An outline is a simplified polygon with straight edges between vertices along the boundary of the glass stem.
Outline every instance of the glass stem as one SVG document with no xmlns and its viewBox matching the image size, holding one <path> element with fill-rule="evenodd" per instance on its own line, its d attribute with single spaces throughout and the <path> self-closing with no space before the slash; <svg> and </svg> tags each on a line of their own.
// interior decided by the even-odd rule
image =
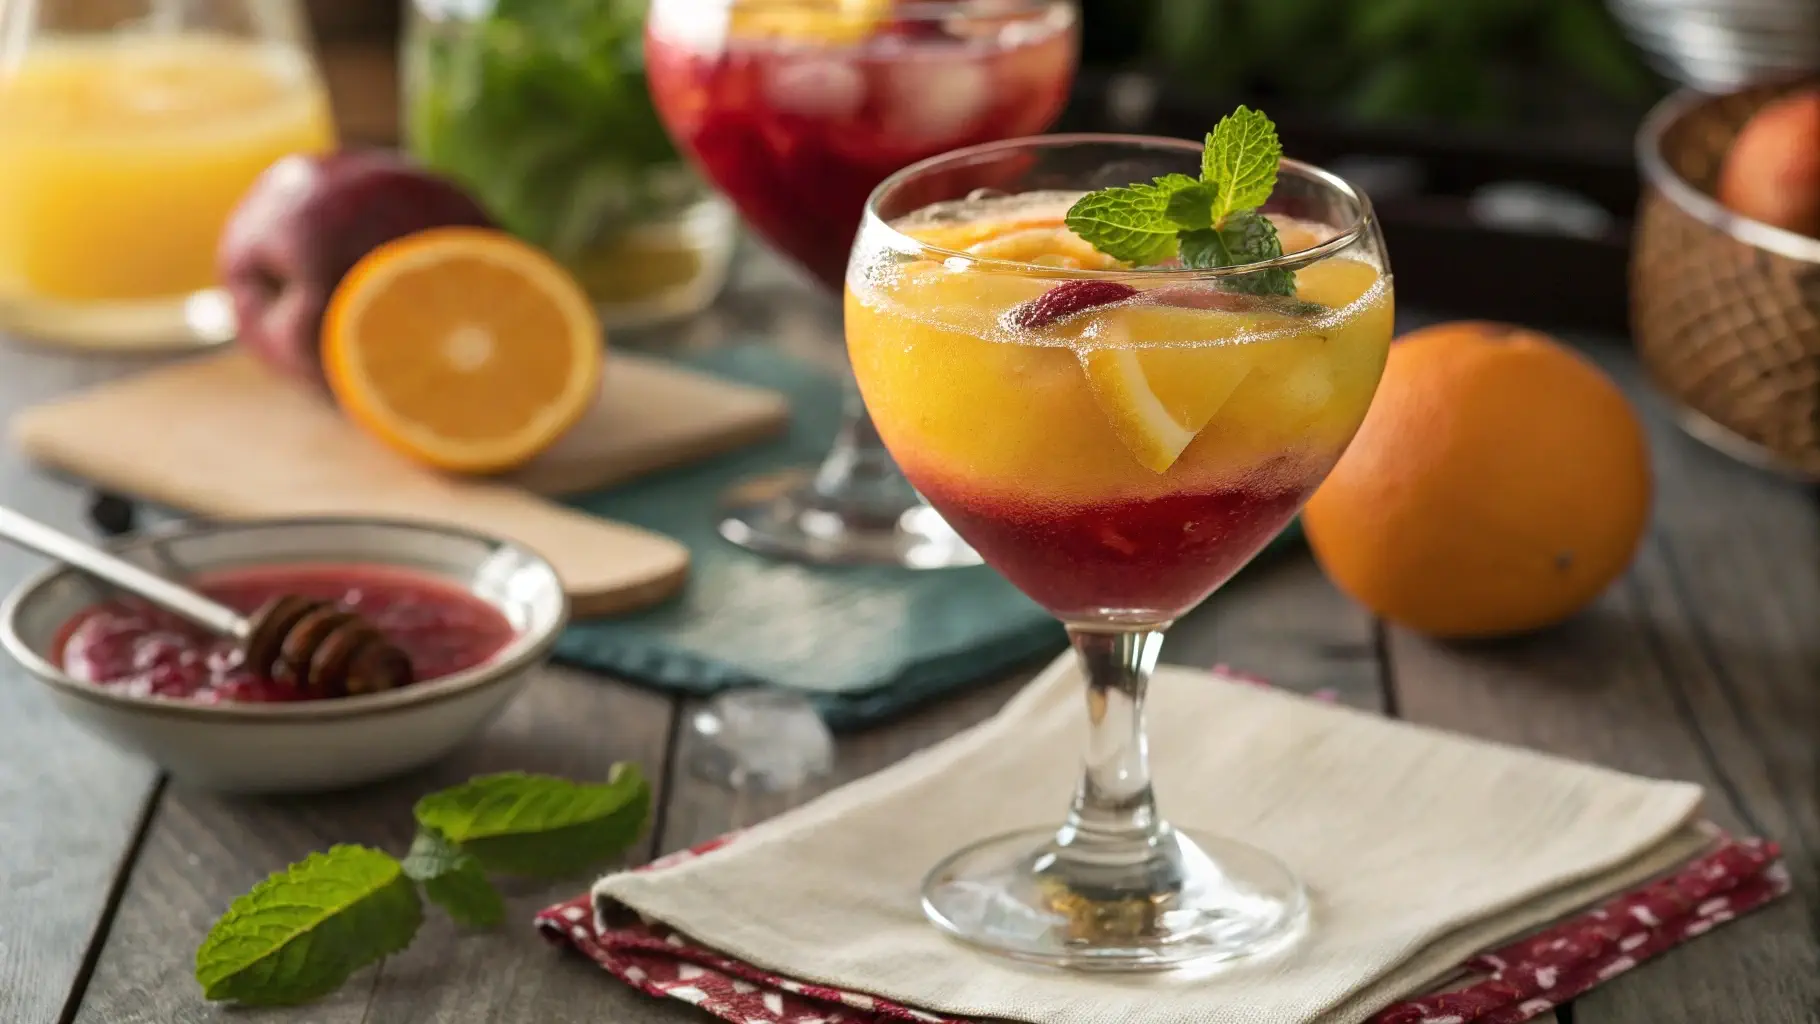
<svg viewBox="0 0 1820 1024">
<path fill-rule="evenodd" d="M 1144 716 L 1146 690 L 1164 639 L 1165 624 L 1126 629 L 1070 626 L 1068 632 L 1085 676 L 1088 728 L 1083 777 L 1075 793 L 1067 819 L 1056 839 L 1057 855 L 1073 864 L 1112 870 L 1139 868 L 1157 857 L 1159 843 L 1169 838 L 1170 830 L 1157 813 L 1151 784 Z"/>
<path fill-rule="evenodd" d="M 893 462 L 867 412 L 852 377 L 849 373 L 844 380 L 842 421 L 832 448 L 817 470 L 814 483 L 815 492 L 826 502 L 850 515 L 880 517 L 889 523 L 917 502 L 916 495 Z"/>
</svg>

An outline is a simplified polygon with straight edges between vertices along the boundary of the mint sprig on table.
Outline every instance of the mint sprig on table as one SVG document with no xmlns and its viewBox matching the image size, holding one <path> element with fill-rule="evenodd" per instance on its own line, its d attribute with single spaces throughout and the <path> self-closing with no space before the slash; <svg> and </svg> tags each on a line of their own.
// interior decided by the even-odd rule
<svg viewBox="0 0 1820 1024">
<path fill-rule="evenodd" d="M 1126 186 L 1105 188 L 1083 196 L 1066 212 L 1066 225 L 1100 252 L 1137 266 L 1155 265 L 1179 258 L 1183 266 L 1199 270 L 1242 266 L 1280 257 L 1284 253 L 1275 227 L 1259 210 L 1274 191 L 1282 149 L 1273 123 L 1263 113 L 1241 106 L 1206 136 L 1200 179 L 1177 173 Z M 1273 268 L 1233 277 L 1225 283 L 1234 290 L 1261 295 L 1294 295 L 1294 273 L 1285 269 Z"/>
<path fill-rule="evenodd" d="M 423 798 L 413 809 L 419 832 L 403 861 L 379 849 L 343 844 L 313 855 L 264 881 L 235 901 L 215 924 L 197 952 L 195 975 L 207 999 L 254 1005 L 287 1005 L 312 1001 L 334 992 L 356 971 L 408 947 L 423 922 L 422 897 L 428 897 L 461 926 L 494 927 L 505 918 L 504 902 L 488 878 L 489 873 L 552 877 L 576 874 L 619 855 L 637 839 L 650 815 L 651 788 L 635 765 L 616 765 L 605 783 L 579 783 L 551 776 L 511 773 L 484 776 Z"/>
</svg>

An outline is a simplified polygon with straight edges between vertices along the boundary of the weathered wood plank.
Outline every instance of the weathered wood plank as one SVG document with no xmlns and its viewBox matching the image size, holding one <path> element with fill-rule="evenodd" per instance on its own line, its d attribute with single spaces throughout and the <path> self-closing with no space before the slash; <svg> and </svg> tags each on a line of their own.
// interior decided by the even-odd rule
<svg viewBox="0 0 1820 1024">
<path fill-rule="evenodd" d="M 93 1024 L 170 1024 L 227 1019 L 230 1013 L 204 1004 L 191 977 L 193 953 L 212 922 L 233 898 L 273 871 L 337 842 L 368 843 L 402 854 L 412 835 L 411 804 L 424 793 L 482 772 L 517 769 L 548 772 L 576 778 L 601 778 L 615 761 L 637 761 L 658 786 L 659 802 L 673 704 L 665 697 L 554 668 L 538 679 L 481 738 L 443 763 L 405 779 L 343 794 L 275 800 L 228 799 L 172 786 L 158 808 L 76 1020 Z M 533 912 L 577 890 L 586 879 L 555 884 L 516 885 L 508 889 L 509 924 L 497 933 L 463 933 L 432 908 L 413 948 L 360 976 L 326 1002 L 294 1009 L 230 1014 L 236 1018 L 321 1024 L 435 1021 L 554 1021 L 550 1007 L 592 1005 L 598 1021 L 610 995 L 594 972 L 548 948 L 528 930 Z"/>
<path fill-rule="evenodd" d="M 1393 628 L 1387 650 L 1399 712 L 1409 719 L 1651 775 L 1689 779 L 1709 787 L 1709 812 L 1723 827 L 1765 829 L 1791 846 L 1791 865 L 1807 874 L 1806 893 L 1812 899 L 1811 859 L 1802 836 L 1811 823 L 1812 788 L 1799 792 L 1802 758 L 1811 756 L 1811 702 L 1820 666 L 1812 625 L 1820 614 L 1820 544 L 1815 541 L 1815 511 L 1808 495 L 1709 456 L 1660 420 L 1656 403 L 1647 400 L 1660 480 L 1656 525 L 1629 576 L 1575 621 L 1533 637 L 1492 644 L 1439 644 Z M 1820 955 L 1808 908 L 1797 899 L 1781 903 L 1609 984 L 1574 1005 L 1576 1024 L 1627 1024 L 1745 1020 L 1807 1024 L 1820 1006 Z M 1596 354 L 1630 385 L 1637 379 L 1629 354 L 1607 349 Z"/>
<path fill-rule="evenodd" d="M 1820 745 L 1820 508 L 1811 492 L 1734 462 L 1686 438 L 1668 420 L 1665 403 L 1643 390 L 1627 356 L 1608 360 L 1611 370 L 1631 385 L 1649 416 L 1658 477 L 1656 527 L 1632 575 L 1632 588 L 1684 720 L 1738 818 L 1738 827 L 1779 840 L 1795 882 L 1794 896 L 1757 919 L 1737 923 L 1738 934 L 1715 934 L 1713 947 L 1685 950 L 1686 966 L 1673 959 L 1577 1003 L 1580 1024 L 1678 1019 L 1662 1011 L 1666 999 L 1689 1021 L 1740 1019 L 1813 1022 L 1820 1019 Z"/>
<path fill-rule="evenodd" d="M 0 849 L 0 1020 L 22 1024 L 49 1024 L 61 1015 L 105 915 L 111 884 L 123 866 L 156 777 L 150 766 L 77 729 L 54 708 L 43 689 L 10 661 L 0 668 Z M 136 360 L 89 359 L 10 346 L 0 351 L 0 414 L 7 418 L 25 404 L 118 375 Z M 8 447 L 0 453 L 0 502 L 67 530 L 83 533 L 84 496 L 77 487 L 36 474 Z M 44 564 L 37 557 L 0 545 L 0 589 L 7 589 Z"/>
<path fill-rule="evenodd" d="M 1162 659 L 1171 663 L 1204 668 L 1218 664 L 1263 677 L 1278 686 L 1304 693 L 1328 691 L 1339 701 L 1365 709 L 1383 710 L 1384 696 L 1373 619 L 1329 583 L 1304 547 L 1298 546 L 1255 563 L 1172 631 Z"/>
</svg>

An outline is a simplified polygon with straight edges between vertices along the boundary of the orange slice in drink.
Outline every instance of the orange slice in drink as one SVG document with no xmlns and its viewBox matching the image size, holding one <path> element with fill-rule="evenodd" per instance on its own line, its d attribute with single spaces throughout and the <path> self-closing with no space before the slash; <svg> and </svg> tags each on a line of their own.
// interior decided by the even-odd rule
<svg viewBox="0 0 1820 1024">
<path fill-rule="evenodd" d="M 492 473 L 518 466 L 544 450 L 578 420 L 597 395 L 605 340 L 593 306 L 569 273 L 544 253 L 501 232 L 472 228 L 441 228 L 418 233 L 380 247 L 361 260 L 337 288 L 326 313 L 323 334 L 323 367 L 335 396 L 349 416 L 380 441 L 418 461 L 457 473 Z"/>
<path fill-rule="evenodd" d="M 1119 262 L 1096 249 L 1068 228 L 1058 223 L 1009 231 L 970 245 L 966 251 L 985 258 L 1023 262 L 1068 269 L 1112 269 L 1119 266 Z"/>
<path fill-rule="evenodd" d="M 1080 361 L 1096 402 L 1115 434 L 1141 465 L 1159 474 L 1166 472 L 1194 439 L 1209 424 L 1253 370 L 1261 354 L 1259 346 L 1243 343 L 1220 343 L 1221 339 L 1241 337 L 1247 325 L 1238 317 L 1209 312 L 1139 304 L 1103 316 L 1094 345 L 1080 351 Z"/>
<path fill-rule="evenodd" d="M 831 45 L 851 45 L 865 40 L 889 14 L 893 0 L 751 0 L 734 6 L 729 25 L 730 34 L 739 39 L 778 39 L 801 43 Z"/>
</svg>

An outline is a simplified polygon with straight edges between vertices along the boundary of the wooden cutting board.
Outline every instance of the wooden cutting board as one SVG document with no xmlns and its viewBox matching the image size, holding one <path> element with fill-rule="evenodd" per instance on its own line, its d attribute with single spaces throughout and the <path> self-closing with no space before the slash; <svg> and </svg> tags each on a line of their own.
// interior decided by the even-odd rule
<svg viewBox="0 0 1820 1024">
<path fill-rule="evenodd" d="M 17 413 L 11 427 L 16 442 L 30 458 L 119 492 L 209 516 L 253 517 L 343 514 L 413 518 L 457 524 L 524 543 L 551 560 L 566 583 L 577 615 L 604 615 L 648 606 L 674 595 L 686 580 L 688 550 L 668 537 L 566 509 L 543 497 L 604 487 L 656 469 L 700 459 L 780 433 L 787 424 L 788 404 L 781 394 L 705 376 L 646 357 L 613 352 L 608 360 L 600 399 L 578 427 L 536 462 L 511 476 L 489 479 L 457 478 L 420 467 L 373 442 L 345 419 L 324 398 L 276 377 L 241 353 L 230 352 L 162 368 Z"/>
</svg>

